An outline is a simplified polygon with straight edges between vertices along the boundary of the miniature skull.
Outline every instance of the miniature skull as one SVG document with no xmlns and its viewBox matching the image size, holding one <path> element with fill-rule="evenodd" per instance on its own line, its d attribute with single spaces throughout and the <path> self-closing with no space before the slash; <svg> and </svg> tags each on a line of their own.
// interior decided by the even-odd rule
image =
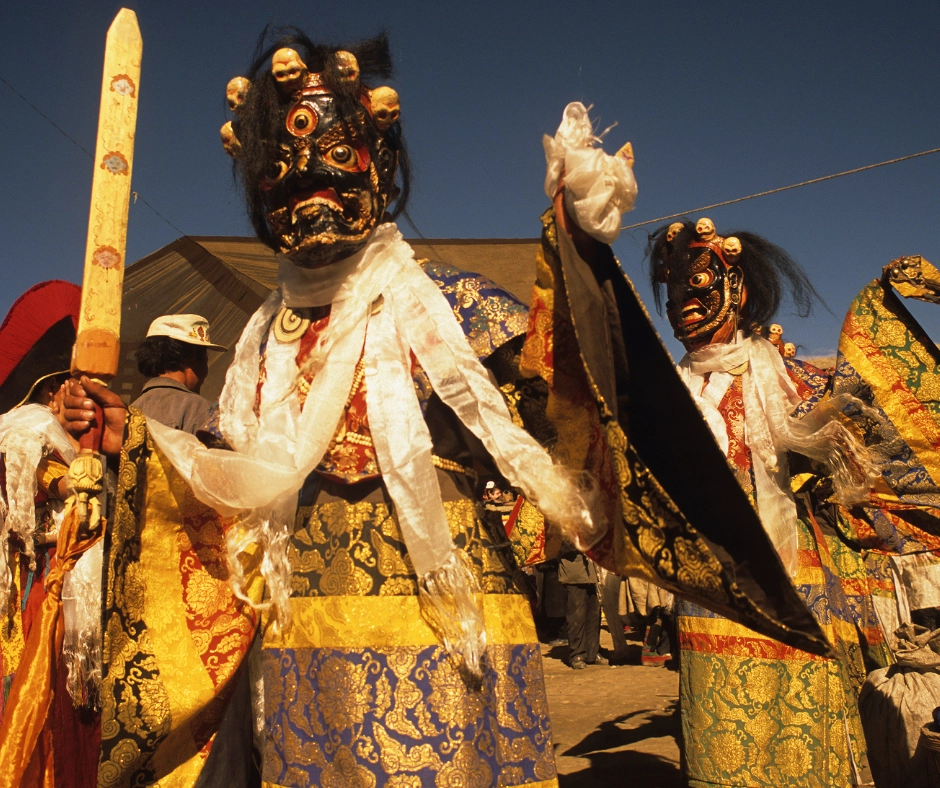
<svg viewBox="0 0 940 788">
<path fill-rule="evenodd" d="M 358 83 L 360 72 L 359 65 L 356 58 L 351 52 L 340 50 L 335 53 L 337 68 L 337 72 L 341 80 L 345 85 L 354 87 Z"/>
<path fill-rule="evenodd" d="M 281 48 L 275 52 L 272 58 L 271 72 L 275 79 L 282 94 L 288 95 L 300 87 L 307 70 L 306 65 L 295 50 L 288 48 Z"/>
<path fill-rule="evenodd" d="M 779 324 L 771 324 L 768 331 L 768 337 L 771 342 L 775 344 L 779 343 L 783 333 L 783 327 Z"/>
<path fill-rule="evenodd" d="M 666 242 L 672 242 L 681 230 L 683 229 L 684 225 L 682 222 L 673 222 L 667 230 L 666 237 Z"/>
<path fill-rule="evenodd" d="M 783 349 L 783 356 L 786 358 L 790 358 L 795 356 L 796 352 L 796 348 L 794 344 L 789 342 L 784 344 Z"/>
<path fill-rule="evenodd" d="M 232 123 L 229 121 L 224 124 L 220 130 L 220 134 L 224 150 L 233 158 L 236 158 L 240 151 L 241 147 L 239 142 L 235 135 Z"/>
<path fill-rule="evenodd" d="M 226 89 L 226 98 L 229 109 L 237 114 L 240 108 L 244 103 L 251 83 L 248 79 L 239 76 L 234 78 L 228 82 Z"/>
<path fill-rule="evenodd" d="M 370 92 L 370 104 L 372 115 L 377 127 L 382 131 L 388 130 L 400 118 L 400 106 L 398 93 L 391 87 L 384 86 L 376 88 Z"/>
<path fill-rule="evenodd" d="M 710 241 L 716 236 L 716 230 L 714 224 L 710 219 L 702 217 L 696 222 L 696 232 L 702 241 Z"/>
<path fill-rule="evenodd" d="M 724 252 L 726 262 L 730 264 L 735 263 L 740 257 L 742 253 L 742 246 L 740 240 L 736 237 L 732 236 L 725 239 L 722 244 L 722 248 Z"/>
</svg>

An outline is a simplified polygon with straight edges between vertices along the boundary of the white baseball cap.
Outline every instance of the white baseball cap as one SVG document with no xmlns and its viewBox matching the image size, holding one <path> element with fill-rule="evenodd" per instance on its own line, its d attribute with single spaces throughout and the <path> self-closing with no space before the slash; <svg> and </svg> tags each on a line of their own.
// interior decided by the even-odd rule
<svg viewBox="0 0 940 788">
<path fill-rule="evenodd" d="M 178 314 L 158 317 L 152 322 L 147 332 L 146 337 L 164 336 L 178 340 L 185 343 L 210 349 L 222 351 L 227 349 L 223 346 L 212 343 L 209 339 L 209 323 L 203 316 L 192 314 Z"/>
</svg>

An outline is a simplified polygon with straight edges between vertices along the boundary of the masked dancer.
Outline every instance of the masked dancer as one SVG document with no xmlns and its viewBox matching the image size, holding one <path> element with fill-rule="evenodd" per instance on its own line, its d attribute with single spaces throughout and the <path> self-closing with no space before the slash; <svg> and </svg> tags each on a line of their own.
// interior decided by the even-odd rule
<svg viewBox="0 0 940 788">
<path fill-rule="evenodd" d="M 346 47 L 324 46 L 296 32 L 261 49 L 247 76 L 229 83 L 228 98 L 235 117 L 222 128 L 223 144 L 234 159 L 256 232 L 279 256 L 278 286 L 244 330 L 227 376 L 211 445 L 122 408 L 116 396 L 89 381 L 71 384 L 67 413 L 74 431 L 88 427 L 92 397 L 104 406 L 103 448 L 120 460 L 120 486 L 106 541 L 105 644 L 100 778 L 106 784 L 190 785 L 208 780 L 214 736 L 237 678 L 248 670 L 261 697 L 255 733 L 267 785 L 555 785 L 556 777 L 537 637 L 505 531 L 482 524 L 474 498 L 474 467 L 521 491 L 559 533 L 613 571 L 644 576 L 763 631 L 810 649 L 826 650 L 821 632 L 770 558 L 772 550 L 747 500 L 722 462 L 704 480 L 691 458 L 713 442 L 608 246 L 635 196 L 631 151 L 605 155 L 582 105 L 569 105 L 557 134 L 546 139 L 548 209 L 531 310 L 481 277 L 415 258 L 393 222 L 406 200 L 410 181 L 398 93 L 382 83 L 392 70 L 384 37 Z M 676 461 L 654 416 L 665 413 L 693 451 Z M 730 512 L 748 538 L 709 537 Z M 260 629 L 258 670 L 247 655 Z M 654 417 L 631 418 L 631 409 L 649 406 Z"/>
<path fill-rule="evenodd" d="M 920 341 L 925 335 L 903 308 L 874 315 L 864 306 L 888 287 L 886 281 L 869 284 L 848 315 L 835 376 L 778 352 L 779 330 L 767 341 L 758 328 L 771 319 L 788 291 L 798 309 L 807 311 L 815 294 L 804 274 L 782 249 L 749 232 L 719 236 L 712 221 L 705 219 L 662 227 L 651 241 L 652 280 L 658 303 L 665 290 L 667 315 L 677 337 L 688 351 L 677 367 L 740 484 L 752 501 L 790 579 L 834 645 L 831 657 L 810 654 L 754 632 L 686 600 L 678 604 L 681 657 L 681 701 L 685 764 L 693 786 L 818 786 L 871 784 L 857 699 L 868 669 L 890 662 L 885 635 L 895 628 L 875 608 L 898 592 L 888 580 L 884 559 L 903 545 L 911 552 L 936 550 L 940 526 L 935 484 L 924 470 L 936 462 L 936 448 L 918 439 L 919 454 L 904 450 L 900 434 L 920 431 L 915 409 L 893 421 L 884 408 L 892 395 L 871 369 L 872 358 L 882 363 L 885 342 Z M 925 413 L 913 374 L 904 385 L 910 400 Z M 935 369 L 935 354 L 924 353 L 921 362 Z M 860 375 L 848 359 L 864 359 Z M 870 358 L 862 356 L 855 345 L 862 340 Z M 872 317 L 860 327 L 856 312 Z"/>
</svg>

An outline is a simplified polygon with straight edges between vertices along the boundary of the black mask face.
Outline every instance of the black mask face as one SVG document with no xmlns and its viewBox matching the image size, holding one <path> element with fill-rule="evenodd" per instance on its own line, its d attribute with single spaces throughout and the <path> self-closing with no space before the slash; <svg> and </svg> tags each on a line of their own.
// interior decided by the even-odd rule
<svg viewBox="0 0 940 788">
<path fill-rule="evenodd" d="M 718 329 L 734 318 L 741 296 L 742 283 L 741 270 L 733 266 L 728 266 L 715 250 L 704 244 L 691 244 L 683 258 L 676 259 L 670 258 L 665 274 L 667 294 L 666 312 L 676 338 L 686 346 L 707 344 Z"/>
<path fill-rule="evenodd" d="M 315 268 L 346 258 L 363 247 L 384 213 L 394 190 L 396 157 L 380 137 L 369 133 L 369 120 L 363 108 L 352 118 L 340 118 L 332 93 L 306 88 L 287 110 L 278 137 L 278 156 L 262 187 L 265 193 L 266 217 L 282 253 L 300 267 Z"/>
</svg>

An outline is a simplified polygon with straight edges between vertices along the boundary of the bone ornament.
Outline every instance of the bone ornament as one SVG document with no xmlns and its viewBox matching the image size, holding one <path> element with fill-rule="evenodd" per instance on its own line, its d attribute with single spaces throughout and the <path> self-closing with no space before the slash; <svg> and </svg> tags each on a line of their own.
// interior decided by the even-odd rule
<svg viewBox="0 0 940 788">
<path fill-rule="evenodd" d="M 666 235 L 666 242 L 672 242 L 683 228 L 684 224 L 681 222 L 674 222 L 668 227 Z"/>
<path fill-rule="evenodd" d="M 360 70 L 358 62 L 355 56 L 350 52 L 344 50 L 340 50 L 335 53 L 337 72 L 342 83 L 349 87 L 354 88 L 358 85 L 360 74 Z"/>
<path fill-rule="evenodd" d="M 775 323 L 770 325 L 768 332 L 768 338 L 774 345 L 779 344 L 783 333 L 783 329 L 781 325 Z"/>
<path fill-rule="evenodd" d="M 275 52 L 272 58 L 271 72 L 275 79 L 282 96 L 289 96 L 296 90 L 300 88 L 307 73 L 307 67 L 296 51 L 290 48 L 281 48 Z"/>
<path fill-rule="evenodd" d="M 246 99 L 247 93 L 251 85 L 250 81 L 246 78 L 238 76 L 229 81 L 226 87 L 226 98 L 229 109 L 234 113 L 238 114 Z"/>
<path fill-rule="evenodd" d="M 796 354 L 796 348 L 794 343 L 787 342 L 783 346 L 783 356 L 786 358 L 793 358 Z"/>
<path fill-rule="evenodd" d="M 220 135 L 223 147 L 226 153 L 233 158 L 236 158 L 240 152 L 241 148 L 240 144 L 235 134 L 231 120 L 224 124 L 220 130 Z"/>
<path fill-rule="evenodd" d="M 73 493 L 70 499 L 77 508 L 79 518 L 87 529 L 94 529 L 100 516 L 100 508 L 96 497 L 103 491 L 104 471 L 102 463 L 98 455 L 92 452 L 83 451 L 77 455 L 70 465 L 68 475 L 68 484 Z"/>
<path fill-rule="evenodd" d="M 703 217 L 697 221 L 695 226 L 696 232 L 701 240 L 706 242 L 714 240 L 716 237 L 716 231 L 715 226 L 710 219 Z"/>
<path fill-rule="evenodd" d="M 732 236 L 724 239 L 722 243 L 722 247 L 725 257 L 725 261 L 730 264 L 737 262 L 743 252 L 740 240 L 736 237 Z"/>
<path fill-rule="evenodd" d="M 389 129 L 400 118 L 400 105 L 398 93 L 392 87 L 383 86 L 374 89 L 369 93 L 371 114 L 378 128 L 383 132 Z"/>
</svg>

